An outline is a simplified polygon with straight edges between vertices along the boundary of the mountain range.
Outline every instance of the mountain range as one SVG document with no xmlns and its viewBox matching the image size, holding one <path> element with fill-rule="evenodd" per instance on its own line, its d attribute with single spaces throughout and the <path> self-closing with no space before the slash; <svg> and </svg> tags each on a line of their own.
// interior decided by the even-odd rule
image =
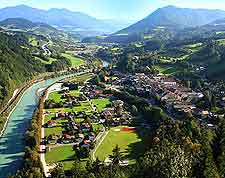
<svg viewBox="0 0 225 178">
<path fill-rule="evenodd" d="M 35 8 L 30 7 L 25 5 L 18 5 L 20 6 L 8 7 L 0 9 L 0 21 L 2 21 L 9 18 L 23 18 L 29 20 L 33 22 L 39 22 L 48 24 L 55 27 L 63 30 L 64 29 L 69 30 L 74 32 L 81 31 L 97 31 L 103 33 L 110 33 L 115 32 L 122 28 L 123 28 L 127 25 L 126 24 L 114 22 L 114 21 L 99 20 L 84 13 L 79 12 L 75 12 L 65 9 L 61 9 L 53 8 L 49 10 L 43 10 Z"/>
<path fill-rule="evenodd" d="M 184 8 L 180 8 L 173 6 L 166 6 L 168 7 L 160 8 L 158 9 L 142 20 L 124 29 L 119 31 L 117 34 L 134 33 L 145 33 L 155 28 L 160 26 L 163 27 L 181 29 L 185 28 L 202 26 L 210 23 L 218 19 L 225 18 L 225 11 L 221 10 L 196 9 Z"/>
<path fill-rule="evenodd" d="M 9 18 L 7 19 L 6 19 L 0 22 L 0 26 L 8 29 L 14 29 L 29 30 L 35 28 L 41 28 L 45 29 L 43 28 L 53 31 L 57 31 L 57 29 L 47 24 L 39 22 L 33 22 L 29 20 L 22 18 Z"/>
</svg>

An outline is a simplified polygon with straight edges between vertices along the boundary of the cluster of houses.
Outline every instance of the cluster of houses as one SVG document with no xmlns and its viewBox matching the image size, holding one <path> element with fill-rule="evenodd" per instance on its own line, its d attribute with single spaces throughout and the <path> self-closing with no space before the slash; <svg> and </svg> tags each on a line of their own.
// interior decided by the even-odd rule
<svg viewBox="0 0 225 178">
<path fill-rule="evenodd" d="M 93 112 L 89 116 L 85 111 L 77 112 L 72 111 L 70 112 L 59 111 L 54 114 L 56 115 L 43 126 L 46 128 L 51 128 L 58 127 L 60 123 L 60 127 L 63 127 L 64 129 L 61 135 L 54 134 L 50 135 L 46 138 L 48 144 L 58 144 L 56 143 L 65 144 L 71 144 L 76 145 L 82 148 L 83 147 L 87 148 L 91 146 L 94 141 L 97 132 L 93 130 L 93 124 L 100 124 L 106 127 L 121 125 L 126 125 L 130 124 L 132 116 L 128 112 L 124 111 L 124 102 L 120 100 L 115 100 L 112 93 L 104 93 L 102 89 L 95 85 L 93 85 L 87 82 L 85 85 L 79 88 L 80 89 L 79 96 L 72 96 L 70 92 L 72 90 L 78 90 L 78 84 L 68 83 L 64 83 L 58 84 L 56 91 L 60 93 L 63 100 L 62 107 L 67 107 L 74 106 L 72 107 L 80 106 L 80 101 L 88 101 L 92 107 Z M 102 110 L 98 111 L 96 106 L 92 103 L 91 99 L 98 99 L 109 98 L 109 96 L 113 100 L 111 104 Z M 84 120 L 81 122 L 76 122 L 76 118 Z M 67 122 L 56 122 L 60 120 L 66 121 Z"/>
<path fill-rule="evenodd" d="M 87 98 L 91 99 L 104 98 L 113 97 L 113 94 L 109 93 L 104 93 L 104 91 L 96 85 L 90 84 L 91 83 L 87 83 L 82 87 L 81 91 Z"/>
<path fill-rule="evenodd" d="M 50 128 L 57 127 L 57 123 L 56 121 L 61 119 L 65 119 L 69 122 L 65 122 L 63 126 L 65 128 L 61 135 L 52 134 L 47 137 L 47 143 L 51 145 L 52 144 L 58 144 L 56 143 L 63 144 L 72 144 L 82 148 L 83 147 L 90 147 L 93 142 L 94 142 L 95 136 L 96 135 L 93 130 L 92 124 L 87 120 L 83 120 L 85 121 L 79 123 L 74 120 L 73 118 L 78 117 L 86 117 L 83 113 L 79 113 L 75 114 L 75 113 L 62 112 L 60 113 L 56 113 L 54 118 L 46 123 L 44 127 Z"/>
<path fill-rule="evenodd" d="M 156 96 L 160 97 L 161 102 L 163 102 L 165 107 L 168 114 L 173 114 L 191 113 L 197 116 L 202 119 L 209 117 L 213 114 L 209 112 L 209 111 L 197 108 L 195 103 L 200 100 L 205 96 L 200 92 L 196 92 L 186 87 L 179 81 L 171 77 L 165 76 L 159 76 L 161 75 L 153 76 L 146 75 L 143 73 L 137 73 L 134 75 L 128 75 L 120 74 L 118 71 L 115 75 L 118 79 L 112 84 L 114 85 L 121 86 L 125 86 L 133 90 L 140 96 L 148 96 L 150 104 L 154 104 L 154 101 L 150 99 Z"/>
</svg>

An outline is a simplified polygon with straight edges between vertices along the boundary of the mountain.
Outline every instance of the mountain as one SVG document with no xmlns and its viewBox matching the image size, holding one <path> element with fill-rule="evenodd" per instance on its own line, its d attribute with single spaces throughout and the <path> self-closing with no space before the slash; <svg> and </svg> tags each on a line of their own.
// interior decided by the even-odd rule
<svg viewBox="0 0 225 178">
<path fill-rule="evenodd" d="M 38 29 L 36 28 L 40 28 L 47 29 L 53 31 L 57 31 L 57 29 L 47 24 L 43 23 L 38 23 L 40 22 L 33 23 L 33 22 L 23 18 L 9 18 L 7 19 L 6 19 L 0 22 L 0 26 L 7 29 L 16 29 L 27 30 L 31 30 L 35 28 Z"/>
<path fill-rule="evenodd" d="M 118 32 L 117 33 L 117 34 L 121 34 L 140 33 L 147 32 L 157 27 L 165 27 L 181 29 L 183 28 L 194 27 L 205 25 L 214 21 L 218 19 L 225 18 L 225 11 L 219 10 L 197 9 L 184 8 L 180 8 L 173 6 L 166 6 L 168 7 L 160 8 L 142 20 Z"/>
<path fill-rule="evenodd" d="M 29 44 L 27 43 L 26 39 L 22 34 L 18 35 L 8 33 L 3 30 L 1 30 L 0 35 L 0 105 L 9 98 L 10 95 L 12 95 L 14 89 L 21 85 L 20 84 L 28 79 L 29 79 L 34 75 L 45 70 L 42 64 L 38 61 L 33 58 L 28 48 Z"/>
<path fill-rule="evenodd" d="M 24 35 L 28 35 L 31 39 L 33 38 L 37 38 L 41 41 L 46 40 L 48 41 L 49 40 L 56 42 L 54 43 L 59 43 L 63 41 L 74 41 L 78 40 L 77 36 L 76 36 L 72 34 L 61 31 L 47 24 L 39 22 L 32 22 L 29 20 L 22 18 L 9 18 L 0 22 L 0 27 L 4 29 L 5 31 L 15 33 L 23 33 Z"/>
<path fill-rule="evenodd" d="M 99 31 L 103 33 L 105 32 L 109 33 L 112 32 L 116 32 L 114 31 L 119 29 L 114 25 L 106 22 L 102 20 L 99 20 L 84 13 L 79 12 L 75 12 L 65 9 L 59 9 L 55 8 L 48 10 L 43 10 L 23 5 L 18 5 L 20 6 L 9 7 L 5 7 L 7 8 L 0 9 L 0 21 L 11 18 L 23 18 L 29 20 L 33 22 L 40 22 L 45 23 L 51 25 L 60 29 L 67 29 L 69 26 L 71 31 L 85 30 L 88 31 Z"/>
</svg>

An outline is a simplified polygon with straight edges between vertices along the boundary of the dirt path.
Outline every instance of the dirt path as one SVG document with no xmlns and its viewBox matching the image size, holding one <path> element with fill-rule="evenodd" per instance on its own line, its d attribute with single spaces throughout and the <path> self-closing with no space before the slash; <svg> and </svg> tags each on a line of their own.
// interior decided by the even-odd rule
<svg viewBox="0 0 225 178">
<path fill-rule="evenodd" d="M 45 156 L 45 154 L 46 146 L 42 144 L 40 146 L 40 158 L 42 163 L 45 176 L 46 177 L 51 177 L 51 174 L 49 172 L 49 168 L 46 163 Z M 44 127 L 42 127 L 41 130 L 41 138 L 43 141 L 44 137 Z M 44 124 L 45 118 L 43 115 L 42 124 L 43 126 Z"/>
<path fill-rule="evenodd" d="M 104 131 L 99 133 L 96 138 L 97 139 L 95 139 L 97 143 L 92 153 L 92 158 L 95 162 L 96 159 L 95 154 L 97 150 L 101 144 L 104 140 L 107 135 L 108 135 L 109 131 L 104 130 Z"/>
</svg>

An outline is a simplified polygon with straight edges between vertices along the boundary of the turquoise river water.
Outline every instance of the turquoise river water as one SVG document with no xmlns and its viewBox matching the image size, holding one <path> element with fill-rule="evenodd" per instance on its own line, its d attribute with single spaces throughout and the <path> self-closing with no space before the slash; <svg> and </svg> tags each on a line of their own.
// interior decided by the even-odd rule
<svg viewBox="0 0 225 178">
<path fill-rule="evenodd" d="M 15 173 L 21 166 L 23 162 L 23 158 L 25 145 L 24 140 L 24 134 L 29 126 L 32 116 L 32 115 L 34 111 L 38 105 L 38 101 L 36 93 L 38 89 L 46 87 L 68 76 L 62 76 L 53 79 L 49 79 L 45 81 L 40 82 L 33 85 L 28 89 L 27 89 L 10 116 L 8 124 L 5 131 L 3 135 L 0 139 L 0 178 L 5 178 L 9 175 L 11 175 Z"/>
</svg>

